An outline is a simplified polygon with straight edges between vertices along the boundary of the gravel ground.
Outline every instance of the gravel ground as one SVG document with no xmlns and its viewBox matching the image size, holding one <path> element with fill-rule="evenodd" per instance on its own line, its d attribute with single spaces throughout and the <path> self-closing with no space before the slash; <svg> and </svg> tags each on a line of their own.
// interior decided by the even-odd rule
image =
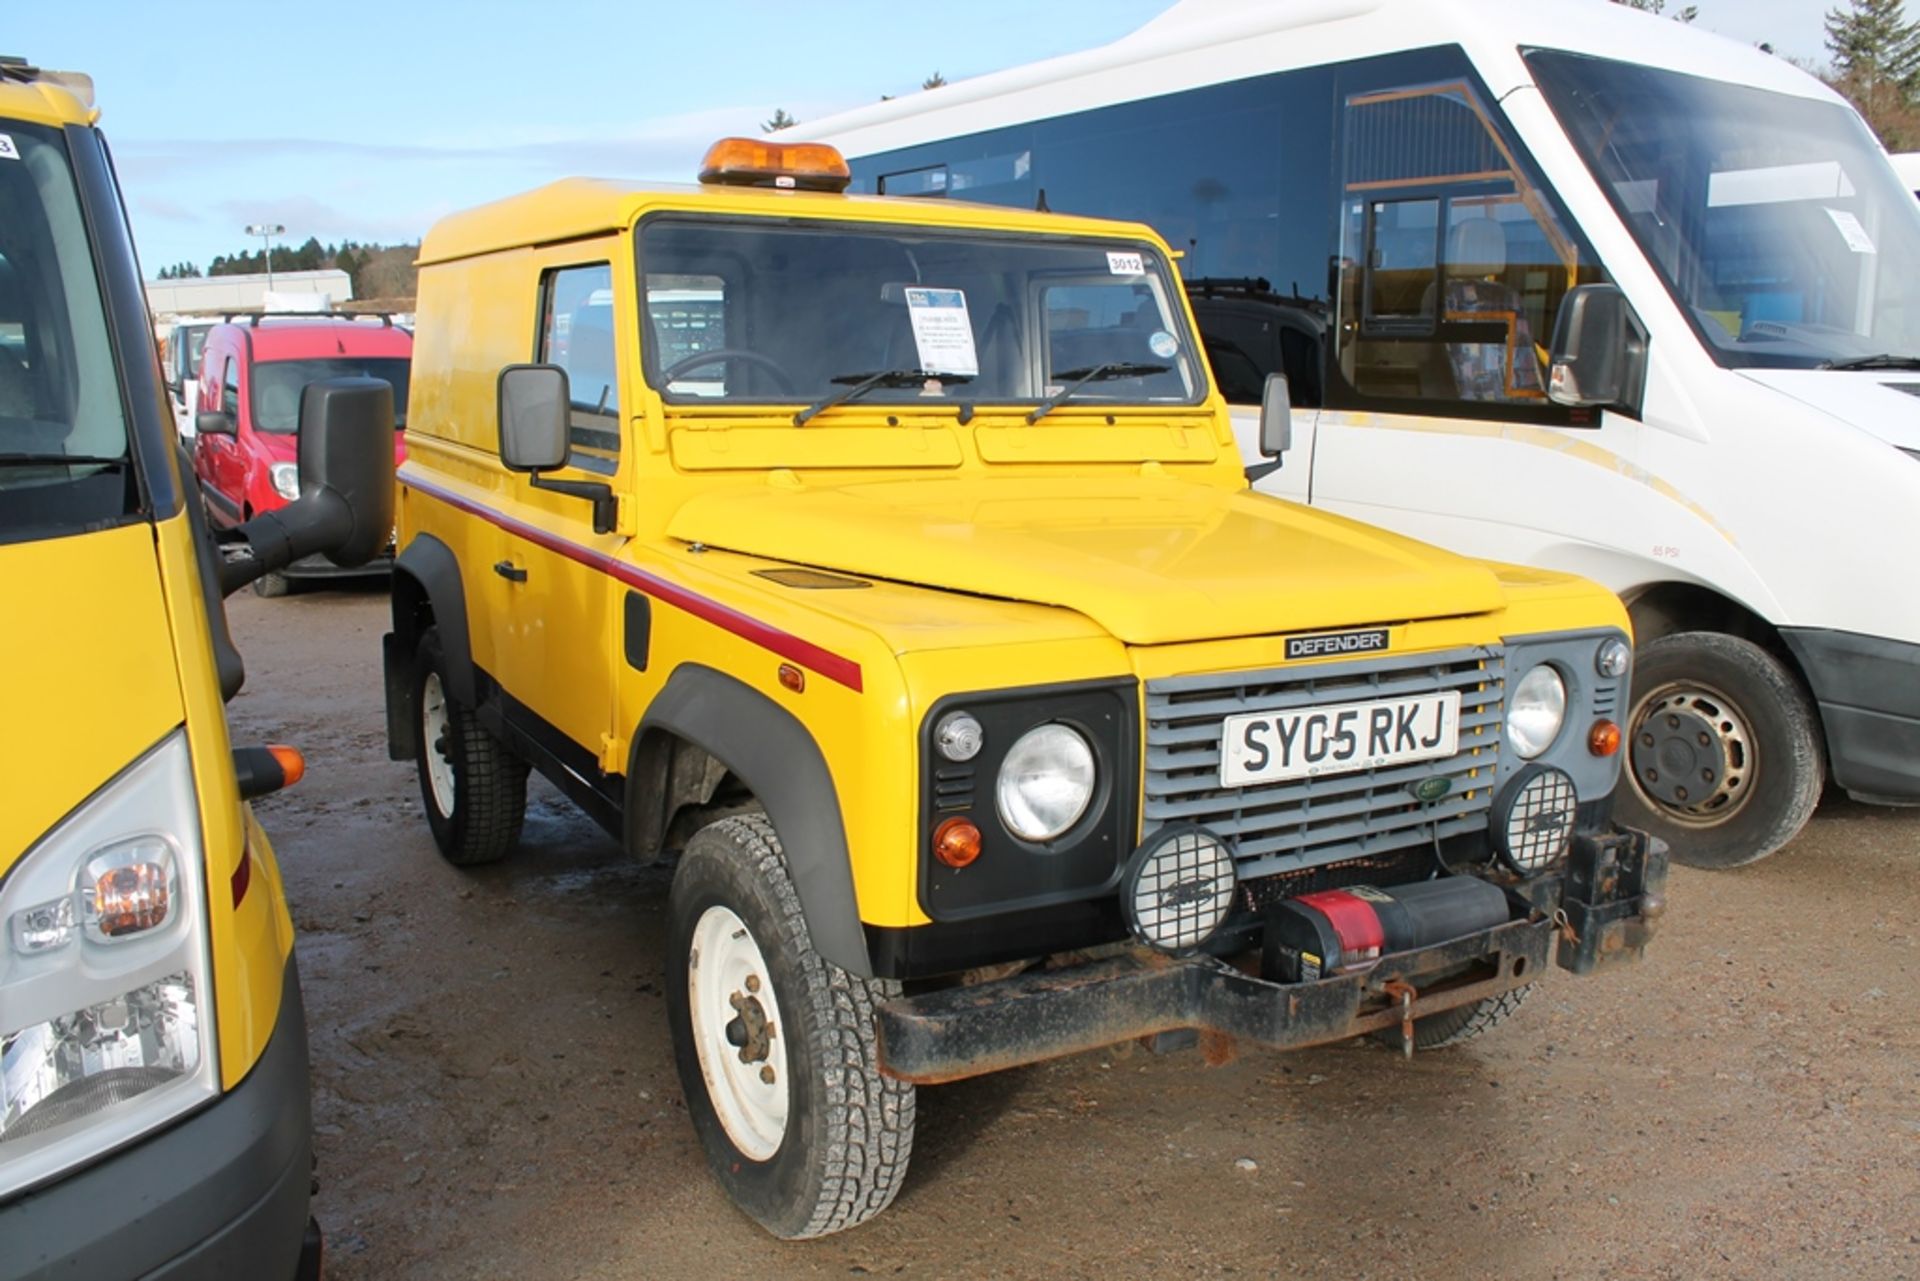
<svg viewBox="0 0 1920 1281">
<path fill-rule="evenodd" d="M 671 1063 L 661 982 L 667 872 L 637 866 L 547 785 L 536 783 L 521 853 L 473 874 L 444 865 L 427 834 L 412 767 L 385 760 L 378 638 L 387 625 L 383 588 L 228 602 L 250 679 L 231 709 L 238 741 L 288 740 L 307 752 L 306 781 L 258 805 L 287 877 L 310 1024 L 320 1181 L 315 1209 L 329 1238 L 328 1278 L 985 1277 L 1245 1276 L 1587 1278 L 1920 1278 L 1920 1033 L 1904 1001 L 1920 987 L 1920 811 L 1876 810 L 1831 797 L 1797 843 L 1758 866 L 1718 875 L 1675 869 L 1664 930 L 1644 963 L 1582 981 L 1556 971 L 1506 1027 L 1465 1047 L 1405 1061 L 1360 1042 L 1287 1055 L 1252 1052 L 1216 1069 L 1189 1053 L 1101 1052 L 922 1092 L 914 1165 L 896 1205 L 869 1226 L 810 1244 L 777 1243 L 732 1209 L 707 1175 Z"/>
</svg>

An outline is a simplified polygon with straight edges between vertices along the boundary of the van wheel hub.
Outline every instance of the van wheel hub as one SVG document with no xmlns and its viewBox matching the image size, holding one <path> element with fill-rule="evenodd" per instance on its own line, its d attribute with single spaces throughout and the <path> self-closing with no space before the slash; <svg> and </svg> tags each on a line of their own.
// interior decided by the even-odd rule
<svg viewBox="0 0 1920 1281">
<path fill-rule="evenodd" d="M 1630 751 L 1631 777 L 1640 793 L 1678 822 L 1706 827 L 1725 822 L 1745 804 L 1757 760 L 1754 739 L 1743 715 L 1733 702 L 1717 690 L 1690 683 L 1674 683 L 1650 691 L 1635 710 Z"/>
</svg>

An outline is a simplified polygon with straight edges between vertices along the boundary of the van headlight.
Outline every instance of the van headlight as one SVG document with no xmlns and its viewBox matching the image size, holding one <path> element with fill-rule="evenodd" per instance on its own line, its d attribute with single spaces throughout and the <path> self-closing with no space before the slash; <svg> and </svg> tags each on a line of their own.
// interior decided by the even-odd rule
<svg viewBox="0 0 1920 1281">
<path fill-rule="evenodd" d="M 278 462 L 270 465 L 270 479 L 273 489 L 283 498 L 291 501 L 300 498 L 300 486 L 298 464 L 294 462 Z"/>
<path fill-rule="evenodd" d="M 164 1124 L 218 1093 L 199 825 L 185 731 L 177 731 L 118 776 L 23 857 L 0 889 L 0 1199 L 59 1174 Z"/>
<path fill-rule="evenodd" d="M 1542 663 L 1531 668 L 1516 685 L 1508 703 L 1506 718 L 1506 734 L 1508 742 L 1522 759 L 1531 760 L 1546 751 L 1556 739 L 1564 722 L 1567 703 L 1566 685 L 1558 671 L 1549 664 Z"/>
<path fill-rule="evenodd" d="M 1018 738 L 1003 760 L 996 784 L 997 810 L 1008 831 L 1023 840 L 1039 844 L 1055 839 L 1073 827 L 1085 812 L 1095 793 L 1096 773 L 1094 752 L 1086 738 L 1073 728 L 1057 722 L 1037 726 Z"/>
</svg>

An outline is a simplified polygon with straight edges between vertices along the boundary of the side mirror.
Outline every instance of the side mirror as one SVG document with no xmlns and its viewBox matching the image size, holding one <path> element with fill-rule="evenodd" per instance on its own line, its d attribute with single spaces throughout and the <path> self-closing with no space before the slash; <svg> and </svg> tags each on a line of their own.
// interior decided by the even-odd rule
<svg viewBox="0 0 1920 1281">
<path fill-rule="evenodd" d="M 498 416 L 499 450 L 503 465 L 516 472 L 531 473 L 556 469 L 566 465 L 569 453 L 570 390 L 566 371 L 554 365 L 510 365 L 501 370 L 498 382 Z"/>
<path fill-rule="evenodd" d="M 566 466 L 570 455 L 571 400 L 568 374 L 556 365 L 519 365 L 504 366 L 497 382 L 500 460 L 509 470 L 526 473 L 531 487 L 591 501 L 594 532 L 609 533 L 616 529 L 617 501 L 612 487 L 605 482 L 547 478 L 539 473 Z"/>
<path fill-rule="evenodd" d="M 1258 434 L 1259 453 L 1271 461 L 1246 467 L 1246 475 L 1250 485 L 1281 468 L 1283 456 L 1291 447 L 1291 406 L 1288 379 L 1284 373 L 1276 372 L 1268 374 L 1263 388 Z"/>
<path fill-rule="evenodd" d="M 391 384 L 374 378 L 344 377 L 307 384 L 302 393 L 298 449 L 301 497 L 281 510 L 258 515 L 233 531 L 250 553 L 229 559 L 222 565 L 221 584 L 226 595 L 303 557 L 322 553 L 342 568 L 363 565 L 386 550 L 392 538 L 395 499 L 394 458 L 395 419 Z"/>
<path fill-rule="evenodd" d="M 1644 393 L 1647 340 L 1646 330 L 1618 287 L 1607 283 L 1576 286 L 1564 297 L 1552 340 L 1548 394 L 1551 401 L 1565 406 L 1615 408 L 1639 417 Z"/>
<path fill-rule="evenodd" d="M 233 436 L 237 433 L 233 418 L 224 411 L 214 410 L 198 411 L 195 418 L 196 433 L 200 434 Z"/>
<path fill-rule="evenodd" d="M 1268 375 L 1263 388 L 1259 433 L 1260 453 L 1267 458 L 1280 459 L 1291 447 L 1291 411 L 1289 382 L 1284 373 L 1276 372 Z"/>
</svg>

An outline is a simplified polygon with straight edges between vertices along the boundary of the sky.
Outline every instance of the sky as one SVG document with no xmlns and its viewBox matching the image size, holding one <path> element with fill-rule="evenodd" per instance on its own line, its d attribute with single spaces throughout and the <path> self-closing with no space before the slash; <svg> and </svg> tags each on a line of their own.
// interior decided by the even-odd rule
<svg viewBox="0 0 1920 1281">
<path fill-rule="evenodd" d="M 754 134 L 777 107 L 804 121 L 908 91 L 936 70 L 951 81 L 1110 42 L 1167 9 L 1170 0 L 973 0 L 937 6 L 902 0 L 695 0 L 549 0 L 542 4 L 498 0 L 336 0 L 322 7 L 202 0 L 174 11 L 137 0 L 75 0 L 62 4 L 9 5 L 0 51 L 93 75 L 147 275 L 184 259 L 205 268 L 214 255 L 259 246 L 243 234 L 247 223 L 284 223 L 287 241 L 413 242 L 442 214 L 571 175 L 690 180 L 707 143 L 726 134 Z M 1701 26 L 1800 58 L 1823 63 L 1822 0 L 1698 0 Z"/>
</svg>

